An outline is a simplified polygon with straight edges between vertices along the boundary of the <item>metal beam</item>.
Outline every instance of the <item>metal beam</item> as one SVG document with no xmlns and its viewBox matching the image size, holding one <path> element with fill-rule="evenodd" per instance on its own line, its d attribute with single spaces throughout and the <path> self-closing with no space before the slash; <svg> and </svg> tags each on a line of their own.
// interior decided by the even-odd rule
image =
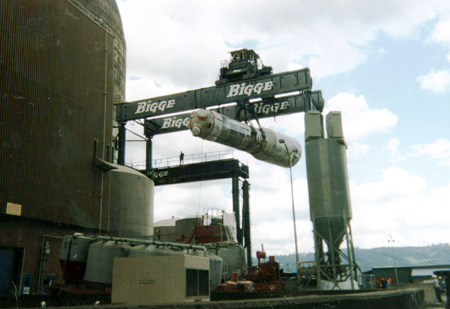
<svg viewBox="0 0 450 309">
<path fill-rule="evenodd" d="M 296 94 L 296 95 L 277 98 L 272 98 L 256 102 L 248 102 L 247 109 L 243 106 L 236 105 L 214 108 L 210 109 L 221 114 L 239 121 L 249 120 L 258 118 L 259 119 L 284 115 L 301 112 L 303 112 L 310 109 L 310 101 L 307 94 Z M 148 119 L 145 121 L 144 127 L 155 135 L 176 132 L 186 130 L 188 129 L 188 120 L 193 111 L 185 113 L 161 118 Z"/>
<path fill-rule="evenodd" d="M 272 98 L 276 95 L 298 91 L 310 91 L 312 87 L 312 80 L 309 68 L 299 70 L 270 75 L 237 83 L 233 83 L 205 88 L 179 93 L 141 100 L 128 103 L 121 103 L 116 106 L 116 119 L 119 121 L 126 121 L 151 117 L 172 113 L 182 112 L 199 108 L 205 108 L 223 104 L 261 98 L 261 99 Z"/>
<path fill-rule="evenodd" d="M 242 245 L 243 245 L 243 238 L 242 231 L 241 218 L 240 214 L 241 214 L 240 208 L 239 193 L 239 179 L 238 175 L 233 175 L 232 180 L 232 191 L 233 209 L 235 216 L 236 226 L 237 238 L 237 242 Z"/>
<path fill-rule="evenodd" d="M 249 191 L 250 187 L 249 183 L 246 179 L 245 181 L 244 179 L 242 187 L 243 195 L 243 228 L 242 226 L 244 242 L 246 248 L 247 254 L 247 263 L 248 267 L 252 267 L 251 254 L 251 237 L 250 214 Z"/>
<path fill-rule="evenodd" d="M 123 165 L 125 165 L 125 159 L 126 139 L 126 130 L 125 125 L 124 123 L 120 123 L 118 137 L 118 146 L 117 144 L 118 150 L 118 164 Z"/>
</svg>

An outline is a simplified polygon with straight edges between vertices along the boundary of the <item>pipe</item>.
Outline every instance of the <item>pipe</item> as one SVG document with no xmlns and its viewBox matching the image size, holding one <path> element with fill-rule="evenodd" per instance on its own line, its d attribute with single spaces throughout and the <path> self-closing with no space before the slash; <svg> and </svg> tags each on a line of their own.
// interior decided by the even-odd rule
<svg viewBox="0 0 450 309">
<path fill-rule="evenodd" d="M 47 255 L 45 252 L 45 248 L 46 238 L 51 238 L 60 239 L 64 238 L 60 236 L 55 236 L 46 234 L 42 234 L 42 241 L 40 258 L 38 275 L 38 279 L 37 294 L 41 296 L 41 291 L 43 284 L 42 285 L 44 270 L 47 259 L 46 257 Z M 23 273 L 22 275 L 21 273 L 21 279 L 22 277 Z"/>
<path fill-rule="evenodd" d="M 101 236 L 97 236 L 93 238 L 93 241 L 99 240 L 112 241 L 116 241 L 134 243 L 150 245 L 161 246 L 168 246 L 181 248 L 186 249 L 200 250 L 204 252 L 206 256 L 208 252 L 206 248 L 202 246 L 184 244 L 167 242 L 153 241 L 146 240 L 132 239 L 115 237 Z"/>
</svg>

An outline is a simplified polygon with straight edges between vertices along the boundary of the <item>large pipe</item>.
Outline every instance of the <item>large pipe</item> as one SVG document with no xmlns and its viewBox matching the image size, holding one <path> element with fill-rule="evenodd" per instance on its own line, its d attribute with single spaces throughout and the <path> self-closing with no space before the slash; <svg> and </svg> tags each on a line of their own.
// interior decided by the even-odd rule
<svg viewBox="0 0 450 309">
<path fill-rule="evenodd" d="M 177 243 L 167 242 L 153 241 L 137 239 L 124 238 L 118 237 L 101 236 L 97 236 L 93 238 L 93 241 L 101 240 L 108 241 L 124 242 L 136 244 L 140 244 L 151 245 L 167 247 L 173 247 L 185 249 L 199 250 L 204 252 L 205 257 L 207 253 L 207 249 L 203 246 L 194 245 Z"/>
<path fill-rule="evenodd" d="M 194 136 L 209 140 L 241 150 L 245 151 L 251 154 L 257 159 L 284 167 L 289 167 L 290 163 L 289 156 L 292 155 L 292 167 L 300 160 L 301 154 L 301 147 L 298 141 L 282 134 L 266 128 L 257 129 L 252 126 L 245 124 L 210 110 L 200 109 L 193 112 L 189 119 L 189 128 Z"/>
</svg>

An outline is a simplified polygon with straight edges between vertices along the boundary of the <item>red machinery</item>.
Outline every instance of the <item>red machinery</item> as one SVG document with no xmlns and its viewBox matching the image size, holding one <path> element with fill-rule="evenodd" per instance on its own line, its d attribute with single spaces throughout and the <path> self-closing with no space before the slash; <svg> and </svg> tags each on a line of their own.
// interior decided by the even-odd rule
<svg viewBox="0 0 450 309">
<path fill-rule="evenodd" d="M 261 259 L 266 259 L 266 255 L 265 251 L 257 251 L 256 254 L 258 261 L 258 265 L 250 268 L 246 277 L 246 279 L 251 280 L 254 284 L 255 289 L 259 291 L 266 291 L 281 290 L 285 288 L 284 283 L 281 279 L 281 273 L 280 264 L 275 261 L 275 256 L 269 256 L 269 261 L 267 262 L 261 263 Z"/>
</svg>

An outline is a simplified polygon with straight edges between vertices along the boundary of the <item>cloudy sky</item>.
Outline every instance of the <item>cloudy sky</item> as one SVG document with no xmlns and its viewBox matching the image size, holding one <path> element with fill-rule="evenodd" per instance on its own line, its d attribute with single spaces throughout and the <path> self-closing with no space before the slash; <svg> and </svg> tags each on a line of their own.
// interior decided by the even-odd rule
<svg viewBox="0 0 450 309">
<path fill-rule="evenodd" d="M 391 0 L 381 1 L 250 1 L 226 1 L 204 0 L 194 1 L 118 0 L 127 46 L 127 74 L 126 101 L 132 101 L 206 87 L 214 85 L 222 60 L 230 58 L 228 52 L 240 48 L 253 48 L 267 65 L 272 66 L 275 73 L 309 67 L 313 78 L 313 90 L 322 90 L 326 105 L 324 113 L 341 110 L 348 149 L 348 164 L 353 213 L 352 226 L 355 246 L 362 248 L 388 246 L 389 233 L 393 235 L 396 246 L 420 246 L 449 242 L 450 230 L 450 123 L 450 1 Z M 295 252 L 289 176 L 290 170 L 255 160 L 248 154 L 235 150 L 233 156 L 250 167 L 250 195 L 253 253 L 263 244 L 268 254 L 286 254 Z M 206 209 L 232 210 L 231 180 L 224 180 L 158 187 L 155 191 L 155 222 L 173 216 L 180 218 L 204 213 Z M 153 140 L 154 159 L 177 157 L 181 150 L 188 156 L 201 153 L 225 150 L 229 148 L 196 138 L 188 131 L 156 136 Z M 313 252 L 312 225 L 310 221 L 305 156 L 293 169 L 299 252 Z M 304 148 L 304 114 L 297 114 L 263 121 L 263 125 L 298 139 Z M 145 160 L 145 142 L 131 142 L 127 143 L 126 163 L 135 164 Z M 141 126 L 129 122 L 128 129 L 142 134 Z M 128 132 L 127 139 L 138 139 Z"/>
</svg>

